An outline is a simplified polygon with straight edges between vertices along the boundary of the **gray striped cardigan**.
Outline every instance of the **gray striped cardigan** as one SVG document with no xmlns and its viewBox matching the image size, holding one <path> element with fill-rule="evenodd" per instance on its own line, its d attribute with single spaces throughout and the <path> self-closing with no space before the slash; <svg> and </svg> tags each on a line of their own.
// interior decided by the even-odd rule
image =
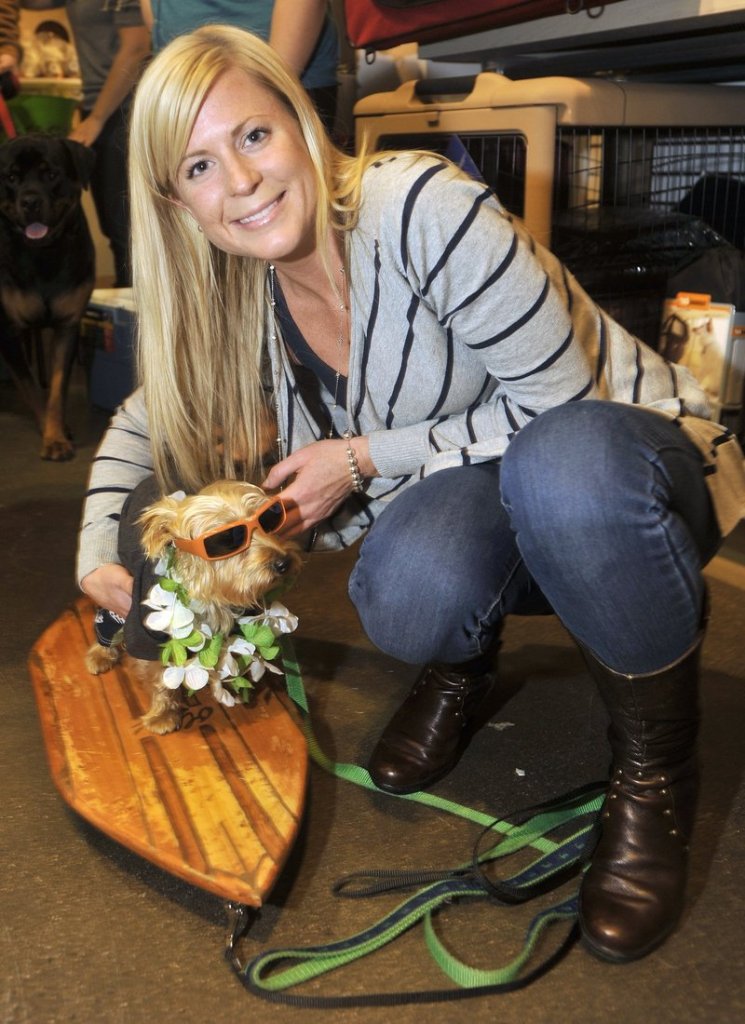
<svg viewBox="0 0 745 1024">
<path fill-rule="evenodd" d="M 552 253 L 538 245 L 482 184 L 452 173 L 448 165 L 430 156 L 403 153 L 381 159 L 366 172 L 359 222 L 348 238 L 348 259 L 352 298 L 352 333 L 346 409 L 336 409 L 336 429 L 367 436 L 379 477 L 368 482 L 364 495 L 353 495 L 318 533 L 316 548 L 336 548 L 350 544 L 368 528 L 385 503 L 423 476 L 440 469 L 500 458 L 515 433 L 535 416 L 557 404 L 591 398 L 640 404 L 677 419 L 695 439 L 709 464 L 709 479 L 724 534 L 745 514 L 745 476 L 741 452 L 733 437 L 708 419 L 707 397 L 687 370 L 668 363 L 601 311 Z M 126 494 L 150 466 L 146 416 L 141 394 L 137 391 L 115 416 L 94 462 L 81 535 L 79 579 L 103 561 L 116 560 L 115 519 Z M 267 343 L 284 452 L 292 451 L 323 436 L 298 390 L 291 363 L 277 329 Z M 322 390 L 331 410 L 332 396 Z"/>
</svg>

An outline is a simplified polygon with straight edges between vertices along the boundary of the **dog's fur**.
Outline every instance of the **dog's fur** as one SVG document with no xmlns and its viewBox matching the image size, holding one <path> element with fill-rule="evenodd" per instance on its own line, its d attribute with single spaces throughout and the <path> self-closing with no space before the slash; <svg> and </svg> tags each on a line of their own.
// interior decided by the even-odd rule
<svg viewBox="0 0 745 1024">
<path fill-rule="evenodd" d="M 254 606 L 282 579 L 293 577 L 301 566 L 298 546 L 278 535 L 268 536 L 255 529 L 248 549 L 238 554 L 218 561 L 208 561 L 175 548 L 174 572 L 192 598 L 206 604 L 206 622 L 214 632 L 230 633 L 237 615 Z M 220 481 L 206 487 L 197 494 L 180 499 L 168 496 L 149 506 L 141 516 L 143 549 L 149 558 L 158 559 L 176 536 L 191 538 L 220 525 L 251 515 L 267 498 L 266 493 L 255 485 L 237 481 Z M 181 717 L 181 702 L 178 691 L 169 690 L 162 682 L 162 666 L 160 662 L 146 661 L 126 655 L 127 665 L 151 690 L 151 706 L 141 721 L 150 731 L 163 734 L 178 729 Z M 87 669 L 94 674 L 106 671 L 119 659 L 121 650 L 118 646 L 104 647 L 96 643 L 89 649 L 86 659 Z M 211 674 L 210 684 L 217 682 L 217 675 Z"/>
<path fill-rule="evenodd" d="M 94 285 L 95 253 L 89 228 L 81 203 L 82 189 L 87 188 L 95 157 L 91 150 L 69 139 L 30 133 L 0 145 L 0 308 L 0 347 L 21 396 L 33 411 L 42 436 L 41 458 L 62 462 L 73 457 L 74 451 L 64 420 L 66 396 L 71 367 L 76 351 L 80 323 Z M 42 332 L 51 337 L 47 373 Z M 49 379 L 46 402 L 42 389 Z"/>
</svg>

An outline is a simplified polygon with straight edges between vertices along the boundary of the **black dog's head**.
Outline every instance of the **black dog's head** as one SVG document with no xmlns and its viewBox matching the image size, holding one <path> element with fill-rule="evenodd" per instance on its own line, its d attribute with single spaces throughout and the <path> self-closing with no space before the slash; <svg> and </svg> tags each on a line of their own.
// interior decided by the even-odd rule
<svg viewBox="0 0 745 1024">
<path fill-rule="evenodd" d="M 20 136 L 0 146 L 0 214 L 11 228 L 14 235 L 33 247 L 47 245 L 64 231 L 72 214 L 80 205 L 81 190 L 87 187 L 95 158 L 92 151 L 78 143 L 62 137 L 36 134 Z"/>
</svg>

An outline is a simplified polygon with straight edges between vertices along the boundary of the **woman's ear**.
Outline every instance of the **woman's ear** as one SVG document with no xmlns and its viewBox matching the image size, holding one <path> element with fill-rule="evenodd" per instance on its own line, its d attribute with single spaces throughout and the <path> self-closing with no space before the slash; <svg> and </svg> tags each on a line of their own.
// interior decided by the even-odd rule
<svg viewBox="0 0 745 1024">
<path fill-rule="evenodd" d="M 185 203 L 177 198 L 172 196 L 166 196 L 167 201 L 172 205 L 187 214 L 196 229 L 201 233 L 203 233 L 203 229 L 194 215 Z"/>
</svg>

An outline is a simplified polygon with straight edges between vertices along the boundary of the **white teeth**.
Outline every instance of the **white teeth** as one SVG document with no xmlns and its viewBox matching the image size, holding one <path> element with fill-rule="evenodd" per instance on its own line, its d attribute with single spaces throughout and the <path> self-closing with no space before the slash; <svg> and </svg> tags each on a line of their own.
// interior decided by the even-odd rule
<svg viewBox="0 0 745 1024">
<path fill-rule="evenodd" d="M 254 214 L 239 220 L 239 223 L 244 224 L 248 224 L 266 219 L 274 208 L 276 207 L 278 201 L 276 200 L 268 206 Z"/>
</svg>

